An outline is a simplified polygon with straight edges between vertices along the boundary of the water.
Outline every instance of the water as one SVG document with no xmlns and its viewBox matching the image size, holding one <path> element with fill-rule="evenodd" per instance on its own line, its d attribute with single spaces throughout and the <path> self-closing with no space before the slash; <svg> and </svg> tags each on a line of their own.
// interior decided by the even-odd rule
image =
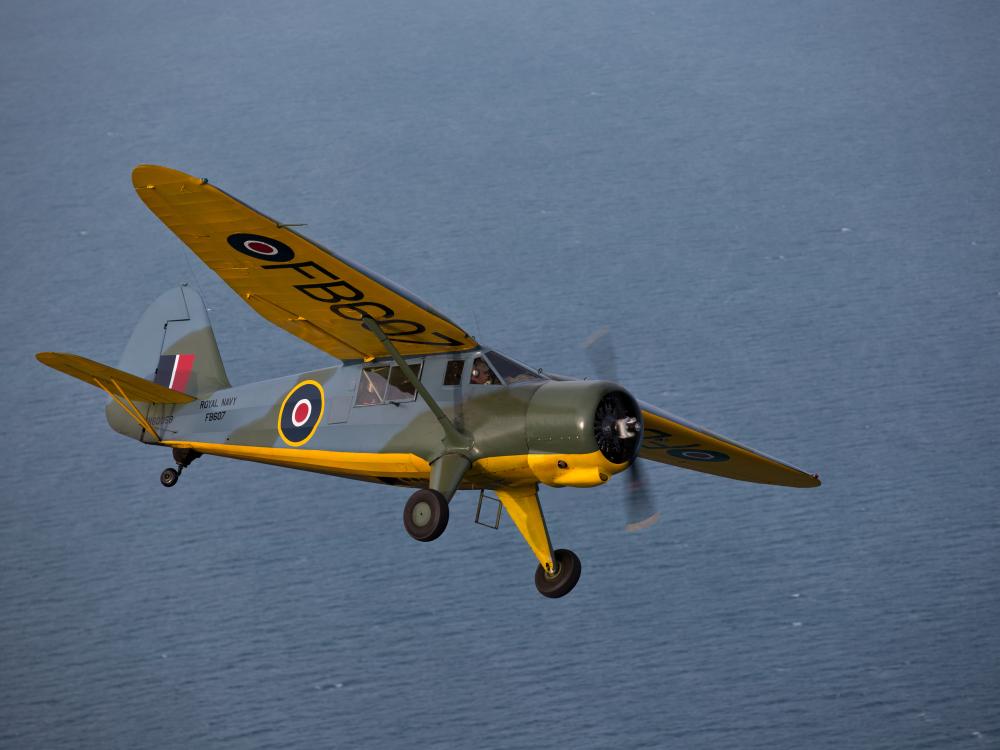
<svg viewBox="0 0 1000 750">
<path fill-rule="evenodd" d="M 0 532 L 0 746 L 13 748 L 204 747 L 676 747 L 1000 747 L 1000 637 L 997 377 L 1000 360 L 1000 103 L 996 89 L 998 13 L 995 3 L 715 3 L 463 3 L 23 4 L 7 8 L 0 36 L 4 352 Z M 824 476 L 821 490 L 799 491 L 736 483 L 651 465 L 663 522 L 640 535 L 625 535 L 620 482 L 598 490 L 543 490 L 553 541 L 580 554 L 584 578 L 569 598 L 549 602 L 533 591 L 534 558 L 508 522 L 495 532 L 472 525 L 473 496 L 460 495 L 447 533 L 432 545 L 413 544 L 400 527 L 405 491 L 205 457 L 169 492 L 156 482 L 168 455 L 122 439 L 104 426 L 101 395 L 34 363 L 34 351 L 68 350 L 114 364 L 142 307 L 169 285 L 189 279 L 205 294 L 234 384 L 322 366 L 324 355 L 260 320 L 175 240 L 133 195 L 128 172 L 136 162 L 162 163 L 198 174 L 411 289 L 510 355 L 557 372 L 588 373 L 580 342 L 603 323 L 618 331 L 622 379 L 638 396 Z"/>
</svg>

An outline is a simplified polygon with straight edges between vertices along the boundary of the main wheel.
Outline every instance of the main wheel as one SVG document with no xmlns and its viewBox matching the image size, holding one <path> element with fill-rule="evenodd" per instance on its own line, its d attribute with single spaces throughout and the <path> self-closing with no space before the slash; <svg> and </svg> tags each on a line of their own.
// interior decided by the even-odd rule
<svg viewBox="0 0 1000 750">
<path fill-rule="evenodd" d="M 177 482 L 179 478 L 179 472 L 173 468 L 167 468 L 160 474 L 160 481 L 162 485 L 169 488 L 174 486 Z"/>
<path fill-rule="evenodd" d="M 444 531 L 447 525 L 449 517 L 449 510 L 448 503 L 444 496 L 438 491 L 429 489 L 421 489 L 412 494 L 404 508 L 404 527 L 409 535 L 418 541 L 429 542 L 439 537 Z"/>
<path fill-rule="evenodd" d="M 535 585 L 539 592 L 544 596 L 551 598 L 559 598 L 569 593 L 575 586 L 580 578 L 582 566 L 580 561 L 576 554 L 566 549 L 558 549 L 553 554 L 556 565 L 556 572 L 551 576 L 540 563 L 535 573 Z"/>
</svg>

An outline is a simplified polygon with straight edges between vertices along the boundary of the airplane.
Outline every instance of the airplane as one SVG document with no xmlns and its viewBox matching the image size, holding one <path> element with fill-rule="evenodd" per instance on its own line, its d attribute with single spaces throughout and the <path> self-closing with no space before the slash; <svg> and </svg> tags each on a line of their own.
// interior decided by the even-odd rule
<svg viewBox="0 0 1000 750">
<path fill-rule="evenodd" d="M 468 332 L 410 292 L 296 232 L 293 227 L 265 216 L 205 180 L 163 166 L 139 165 L 132 171 L 133 186 L 144 204 L 259 315 L 341 362 L 307 372 L 240 386 L 230 385 L 203 299 L 187 284 L 168 290 L 145 309 L 116 368 L 69 353 L 41 352 L 38 361 L 101 389 L 107 394 L 106 419 L 115 431 L 146 444 L 171 448 L 175 466 L 163 470 L 159 481 L 169 488 L 198 456 L 213 455 L 413 489 L 403 511 L 404 529 L 421 543 L 439 538 L 449 522 L 449 503 L 459 489 L 480 491 L 475 521 L 497 528 L 504 510 L 537 558 L 535 586 L 544 597 L 557 598 L 569 594 L 580 578 L 581 562 L 573 551 L 553 548 L 539 498 L 539 487 L 597 487 L 634 466 L 639 458 L 737 480 L 790 487 L 819 487 L 817 477 L 642 402 L 612 380 L 577 379 L 532 368 L 476 341 Z M 496 519 L 480 520 L 484 500 L 496 500 Z"/>
</svg>

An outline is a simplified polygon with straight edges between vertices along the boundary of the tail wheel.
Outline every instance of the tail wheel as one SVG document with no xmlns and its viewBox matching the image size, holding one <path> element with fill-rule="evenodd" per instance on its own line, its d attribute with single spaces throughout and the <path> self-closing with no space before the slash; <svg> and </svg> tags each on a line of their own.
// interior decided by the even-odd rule
<svg viewBox="0 0 1000 750">
<path fill-rule="evenodd" d="M 404 511 L 404 527 L 408 534 L 415 539 L 422 542 L 428 542 L 438 538 L 444 531 L 447 525 L 449 517 L 449 510 L 448 503 L 444 496 L 438 491 L 429 489 L 421 489 L 414 493 L 407 502 Z"/>
<path fill-rule="evenodd" d="M 179 478 L 179 470 L 172 468 L 167 468 L 160 474 L 160 482 L 165 487 L 173 487 L 177 482 Z"/>
<path fill-rule="evenodd" d="M 575 586 L 579 580 L 582 568 L 580 560 L 575 553 L 566 549 L 557 549 L 553 555 L 556 565 L 556 572 L 550 575 L 541 564 L 538 567 L 535 574 L 535 586 L 541 594 L 549 598 L 559 598 L 569 593 Z"/>
</svg>

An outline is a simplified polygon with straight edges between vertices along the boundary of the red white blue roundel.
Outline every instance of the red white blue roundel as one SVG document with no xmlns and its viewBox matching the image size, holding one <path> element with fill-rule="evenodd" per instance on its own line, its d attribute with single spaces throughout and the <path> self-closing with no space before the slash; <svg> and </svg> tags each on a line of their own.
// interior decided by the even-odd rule
<svg viewBox="0 0 1000 750">
<path fill-rule="evenodd" d="M 278 421 L 278 431 L 283 441 L 293 447 L 301 446 L 311 438 L 319 424 L 324 410 L 324 396 L 321 384 L 311 380 L 299 383 L 287 394 L 280 409 Z"/>
<path fill-rule="evenodd" d="M 294 259 L 294 252 L 289 246 L 278 240 L 261 235 L 245 233 L 237 233 L 229 236 L 227 240 L 231 247 L 247 256 L 262 260 L 283 263 Z"/>
<path fill-rule="evenodd" d="M 716 462 L 727 461 L 730 457 L 722 452 L 690 448 L 688 449 L 676 449 L 668 450 L 667 453 L 676 458 L 687 460 L 705 462 Z"/>
</svg>

